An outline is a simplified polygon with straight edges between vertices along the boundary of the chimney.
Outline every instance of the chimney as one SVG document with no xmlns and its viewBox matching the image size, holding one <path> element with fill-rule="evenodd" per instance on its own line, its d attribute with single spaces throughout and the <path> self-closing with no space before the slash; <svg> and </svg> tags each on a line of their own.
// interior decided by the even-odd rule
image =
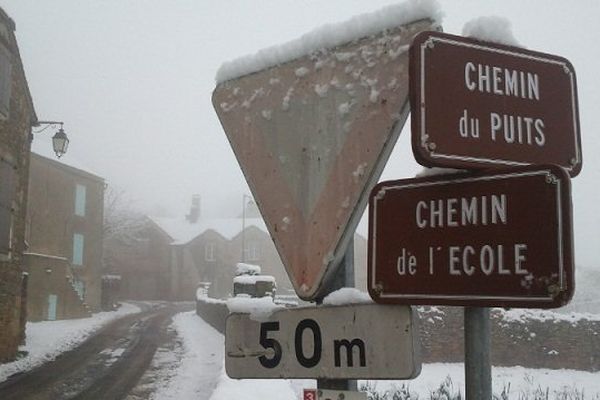
<svg viewBox="0 0 600 400">
<path fill-rule="evenodd" d="M 200 217 L 200 195 L 195 193 L 192 197 L 190 212 L 186 217 L 187 220 L 191 223 L 196 223 Z"/>
</svg>

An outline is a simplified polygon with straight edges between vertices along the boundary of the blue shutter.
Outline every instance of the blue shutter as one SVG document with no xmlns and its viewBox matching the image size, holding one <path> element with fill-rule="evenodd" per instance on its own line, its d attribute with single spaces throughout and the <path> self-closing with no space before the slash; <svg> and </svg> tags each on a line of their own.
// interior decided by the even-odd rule
<svg viewBox="0 0 600 400">
<path fill-rule="evenodd" d="M 75 265 L 79 265 L 79 266 L 83 265 L 84 238 L 83 234 L 77 234 L 77 233 L 73 235 L 73 251 L 72 264 Z"/>
<path fill-rule="evenodd" d="M 85 216 L 86 200 L 86 186 L 78 184 L 76 185 L 75 196 L 75 214 L 79 216 Z"/>
</svg>

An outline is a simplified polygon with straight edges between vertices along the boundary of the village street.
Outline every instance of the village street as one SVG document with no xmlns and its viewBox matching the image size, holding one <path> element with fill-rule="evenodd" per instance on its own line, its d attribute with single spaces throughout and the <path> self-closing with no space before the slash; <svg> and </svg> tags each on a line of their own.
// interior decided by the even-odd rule
<svg viewBox="0 0 600 400">
<path fill-rule="evenodd" d="M 147 387 L 136 387 L 136 383 L 147 384 L 149 378 L 144 375 L 149 369 L 156 351 L 166 349 L 173 351 L 175 347 L 173 332 L 167 330 L 174 314 L 191 309 L 191 303 L 184 304 L 156 303 L 138 303 L 142 313 L 125 316 L 107 325 L 78 347 L 61 355 L 54 360 L 28 372 L 14 375 L 0 385 L 0 399 L 121 399 L 132 393 L 131 398 L 148 398 Z"/>
</svg>

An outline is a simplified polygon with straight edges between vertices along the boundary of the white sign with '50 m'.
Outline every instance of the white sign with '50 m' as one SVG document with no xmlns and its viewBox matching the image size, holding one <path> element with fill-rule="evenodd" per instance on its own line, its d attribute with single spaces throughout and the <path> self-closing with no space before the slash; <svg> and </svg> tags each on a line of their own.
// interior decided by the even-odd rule
<svg viewBox="0 0 600 400">
<path fill-rule="evenodd" d="M 277 311 L 266 321 L 254 321 L 246 314 L 233 314 L 228 317 L 226 327 L 225 356 L 227 374 L 233 378 L 303 378 L 356 379 L 409 379 L 417 376 L 420 371 L 420 362 L 417 335 L 412 308 L 405 306 L 384 306 L 372 304 L 293 309 Z"/>
</svg>

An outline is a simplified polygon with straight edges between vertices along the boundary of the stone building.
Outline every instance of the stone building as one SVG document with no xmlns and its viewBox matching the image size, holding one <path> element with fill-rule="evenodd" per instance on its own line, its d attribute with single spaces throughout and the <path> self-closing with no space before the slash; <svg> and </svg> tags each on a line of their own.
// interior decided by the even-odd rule
<svg viewBox="0 0 600 400">
<path fill-rule="evenodd" d="M 29 274 L 27 307 L 29 320 L 61 319 L 81 317 L 100 310 L 101 291 L 104 184 L 103 178 L 70 165 L 44 157 L 35 153 L 31 153 L 30 168 L 30 181 L 27 220 L 27 240 L 29 247 L 25 255 L 25 265 Z"/>
<path fill-rule="evenodd" d="M 0 362 L 12 359 L 16 355 L 19 345 L 24 339 L 25 313 L 25 294 L 23 276 L 23 253 L 25 249 L 25 228 L 31 127 L 36 124 L 37 120 L 15 37 L 15 22 L 0 8 Z"/>
<path fill-rule="evenodd" d="M 236 271 L 236 264 L 240 262 L 259 265 L 264 275 L 272 275 L 276 281 L 278 295 L 296 296 L 294 290 L 264 222 L 260 216 L 255 204 L 250 201 L 243 215 L 232 218 L 201 218 L 199 198 L 195 197 L 189 214 L 184 218 L 168 218 L 148 217 L 145 228 L 140 230 L 136 238 L 127 244 L 109 246 L 114 262 L 108 273 L 117 274 L 122 277 L 120 289 L 122 298 L 129 299 L 193 300 L 198 285 L 208 286 L 208 296 L 216 298 L 226 298 L 233 294 L 233 281 Z M 355 281 L 366 290 L 366 241 L 359 235 L 355 235 Z"/>
</svg>

